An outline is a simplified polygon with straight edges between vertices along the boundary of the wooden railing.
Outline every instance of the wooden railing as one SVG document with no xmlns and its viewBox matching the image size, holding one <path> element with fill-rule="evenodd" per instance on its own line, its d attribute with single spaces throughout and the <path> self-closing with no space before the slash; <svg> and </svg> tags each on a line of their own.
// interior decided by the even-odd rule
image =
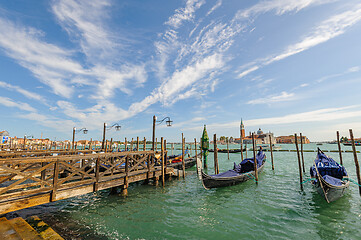
<svg viewBox="0 0 361 240">
<path fill-rule="evenodd" d="M 158 177 L 164 172 L 166 165 L 162 165 L 162 157 L 157 158 L 155 151 L 139 151 L 137 152 L 123 152 L 76 155 L 49 156 L 43 157 L 0 159 L 0 214 L 67 198 L 117 186 L 128 187 L 128 183 Z"/>
</svg>

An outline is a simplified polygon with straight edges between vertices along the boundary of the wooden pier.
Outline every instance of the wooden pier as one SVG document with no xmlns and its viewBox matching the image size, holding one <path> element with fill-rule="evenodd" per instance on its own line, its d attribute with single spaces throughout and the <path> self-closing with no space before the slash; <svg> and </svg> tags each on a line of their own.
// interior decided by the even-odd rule
<svg viewBox="0 0 361 240">
<path fill-rule="evenodd" d="M 24 157 L 0 158 L 0 214 L 4 214 L 10 212 L 30 207 L 64 199 L 105 189 L 116 187 L 122 187 L 123 193 L 127 193 L 128 184 L 133 182 L 154 180 L 157 185 L 162 173 L 169 176 L 181 174 L 167 165 L 165 160 L 163 165 L 162 162 L 165 156 L 154 151 L 129 151 L 127 152 L 99 153 L 93 153 L 83 152 L 79 154 L 69 152 L 57 155 L 41 154 Z"/>
</svg>

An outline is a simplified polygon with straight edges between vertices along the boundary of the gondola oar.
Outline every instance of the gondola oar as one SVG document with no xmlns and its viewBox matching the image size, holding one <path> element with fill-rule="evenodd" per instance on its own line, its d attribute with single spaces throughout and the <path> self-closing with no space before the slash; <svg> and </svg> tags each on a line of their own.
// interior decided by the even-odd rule
<svg viewBox="0 0 361 240">
<path fill-rule="evenodd" d="M 323 184 L 321 180 L 321 179 L 316 163 L 316 159 L 314 162 L 315 164 L 314 164 L 317 175 L 318 180 L 323 191 L 326 201 L 329 203 L 329 201 L 323 186 Z"/>
</svg>

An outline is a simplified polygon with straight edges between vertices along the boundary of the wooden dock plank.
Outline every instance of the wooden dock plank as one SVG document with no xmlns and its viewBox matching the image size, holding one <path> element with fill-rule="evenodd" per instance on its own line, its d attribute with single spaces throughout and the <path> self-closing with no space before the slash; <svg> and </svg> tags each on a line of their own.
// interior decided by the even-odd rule
<svg viewBox="0 0 361 240">
<path fill-rule="evenodd" d="M 16 218 L 9 220 L 9 222 L 20 236 L 22 239 L 27 240 L 39 240 L 43 239 L 41 237 L 36 230 L 29 225 L 23 218 L 19 217 L 17 218 Z"/>
<path fill-rule="evenodd" d="M 28 221 L 31 226 L 36 229 L 42 238 L 46 240 L 65 240 L 48 225 L 44 222 L 37 216 L 31 216 Z"/>
<path fill-rule="evenodd" d="M 8 220 L 4 217 L 0 218 L 0 239 L 3 240 L 21 240 L 22 238 L 20 236 L 13 227 Z"/>
</svg>

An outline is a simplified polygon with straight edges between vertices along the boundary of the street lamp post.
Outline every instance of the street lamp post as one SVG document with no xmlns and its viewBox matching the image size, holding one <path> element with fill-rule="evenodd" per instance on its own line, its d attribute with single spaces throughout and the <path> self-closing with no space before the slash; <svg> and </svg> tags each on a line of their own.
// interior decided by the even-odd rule
<svg viewBox="0 0 361 240">
<path fill-rule="evenodd" d="M 113 128 L 114 127 L 116 131 L 118 131 L 122 128 L 121 127 L 118 123 L 116 123 L 109 127 L 108 128 L 106 123 L 104 123 L 103 134 L 102 149 L 103 151 L 105 148 L 105 136 L 106 130 L 109 130 Z"/>
<path fill-rule="evenodd" d="M 78 130 L 77 131 L 76 127 L 74 127 L 73 130 L 72 146 L 73 151 L 74 150 L 75 136 L 75 134 L 81 131 L 83 131 L 84 134 L 87 134 L 88 130 L 86 128 L 82 128 Z"/>
<path fill-rule="evenodd" d="M 24 138 L 24 142 L 23 147 L 25 150 L 26 146 L 26 141 L 27 137 L 34 138 L 34 136 L 32 135 L 26 135 L 25 133 Z"/>
<path fill-rule="evenodd" d="M 152 147 L 153 152 L 155 148 L 155 126 L 158 125 L 162 124 L 167 118 L 166 124 L 169 128 L 171 126 L 173 121 L 171 121 L 170 117 L 166 117 L 159 121 L 155 120 L 157 119 L 155 115 L 153 117 L 153 130 Z"/>
</svg>

